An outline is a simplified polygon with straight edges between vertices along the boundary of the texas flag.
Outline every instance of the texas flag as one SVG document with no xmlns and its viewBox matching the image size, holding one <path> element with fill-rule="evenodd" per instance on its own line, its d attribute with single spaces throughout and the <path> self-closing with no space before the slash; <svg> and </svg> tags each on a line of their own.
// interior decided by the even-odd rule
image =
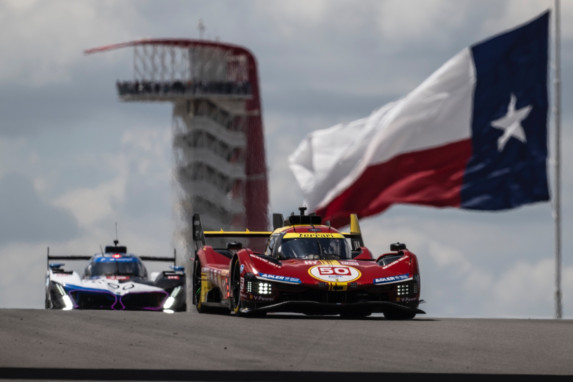
<svg viewBox="0 0 573 382">
<path fill-rule="evenodd" d="M 307 136 L 289 158 L 289 165 L 302 190 L 307 207 L 338 227 L 347 225 L 349 213 L 364 217 L 380 213 L 395 203 L 403 203 L 477 210 L 504 210 L 535 202 L 549 200 L 547 173 L 547 115 L 548 109 L 547 78 L 549 10 L 535 19 L 517 28 L 462 50 L 405 97 L 385 105 L 365 118 L 313 132 Z"/>
</svg>

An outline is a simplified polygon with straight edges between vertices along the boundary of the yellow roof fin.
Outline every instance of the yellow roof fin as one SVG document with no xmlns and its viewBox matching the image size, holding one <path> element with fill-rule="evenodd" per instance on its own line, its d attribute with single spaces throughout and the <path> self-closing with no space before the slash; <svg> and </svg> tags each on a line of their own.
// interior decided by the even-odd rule
<svg viewBox="0 0 573 382">
<path fill-rule="evenodd" d="M 360 228 L 357 214 L 351 214 L 350 217 L 350 233 L 353 234 L 361 234 L 361 232 Z"/>
</svg>

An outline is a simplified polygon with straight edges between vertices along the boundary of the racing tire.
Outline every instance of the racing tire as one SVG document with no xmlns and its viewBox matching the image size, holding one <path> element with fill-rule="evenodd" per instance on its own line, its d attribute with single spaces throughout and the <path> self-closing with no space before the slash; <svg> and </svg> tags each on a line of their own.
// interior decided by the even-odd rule
<svg viewBox="0 0 573 382">
<path fill-rule="evenodd" d="M 233 262 L 232 270 L 230 277 L 230 290 L 231 294 L 230 303 L 230 311 L 237 316 L 240 316 L 256 318 L 261 318 L 266 316 L 266 311 L 256 311 L 242 312 L 243 307 L 243 303 L 240 297 L 240 263 L 237 258 Z"/>
<path fill-rule="evenodd" d="M 197 256 L 194 261 L 193 273 L 192 294 L 192 301 L 196 308 L 199 313 L 209 313 L 209 308 L 203 305 L 203 302 L 201 298 L 201 265 L 200 261 Z"/>
<path fill-rule="evenodd" d="M 241 315 L 240 311 L 242 307 L 242 302 L 240 296 L 240 264 L 238 260 L 234 258 L 233 263 L 231 270 L 230 281 L 230 311 L 236 315 Z"/>
</svg>

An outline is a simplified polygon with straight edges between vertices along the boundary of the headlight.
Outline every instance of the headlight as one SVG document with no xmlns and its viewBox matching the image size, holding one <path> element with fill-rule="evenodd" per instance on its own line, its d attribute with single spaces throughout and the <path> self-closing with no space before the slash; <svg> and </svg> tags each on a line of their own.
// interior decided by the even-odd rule
<svg viewBox="0 0 573 382">
<path fill-rule="evenodd" d="M 408 283 L 397 284 L 396 287 L 396 292 L 397 296 L 410 296 L 415 295 L 419 293 L 419 283 L 416 281 L 406 282 Z"/>
<path fill-rule="evenodd" d="M 397 295 L 400 296 L 405 296 L 411 294 L 410 282 L 405 284 L 398 284 L 397 287 Z"/>
<path fill-rule="evenodd" d="M 270 295 L 272 292 L 272 286 L 270 283 L 266 282 L 258 282 L 258 284 L 257 293 L 261 295 Z"/>
<path fill-rule="evenodd" d="M 73 308 L 73 303 L 71 299 L 68 295 L 64 295 L 62 299 L 63 299 L 65 306 L 63 309 L 64 310 L 72 310 Z"/>
<path fill-rule="evenodd" d="M 171 309 L 174 304 L 176 300 L 175 299 L 176 297 L 179 293 L 181 289 L 179 286 L 175 288 L 174 289 L 171 294 L 166 300 L 163 306 L 163 309 L 167 310 Z"/>
<path fill-rule="evenodd" d="M 73 302 L 69 295 L 66 292 L 63 286 L 58 283 L 55 283 L 56 287 L 56 288 L 61 295 L 61 298 L 65 306 L 61 309 L 63 310 L 73 310 L 74 306 Z"/>
<path fill-rule="evenodd" d="M 260 295 L 268 295 L 272 294 L 272 284 L 268 282 L 260 281 L 254 281 L 250 280 L 246 282 L 246 292 L 248 293 L 252 293 Z"/>
</svg>

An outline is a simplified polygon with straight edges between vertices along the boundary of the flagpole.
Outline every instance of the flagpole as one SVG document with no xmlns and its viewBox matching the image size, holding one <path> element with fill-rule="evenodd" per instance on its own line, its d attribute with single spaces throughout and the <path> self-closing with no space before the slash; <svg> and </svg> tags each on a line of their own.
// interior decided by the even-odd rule
<svg viewBox="0 0 573 382">
<path fill-rule="evenodd" d="M 555 129 L 555 187 L 554 194 L 553 213 L 555 229 L 555 319 L 562 319 L 561 286 L 561 227 L 560 204 L 561 190 L 560 167 L 561 151 L 560 146 L 561 114 L 561 99 L 560 88 L 561 88 L 560 77 L 560 0 L 555 0 L 555 34 L 554 38 L 555 40 L 554 89 L 554 107 Z"/>
</svg>

